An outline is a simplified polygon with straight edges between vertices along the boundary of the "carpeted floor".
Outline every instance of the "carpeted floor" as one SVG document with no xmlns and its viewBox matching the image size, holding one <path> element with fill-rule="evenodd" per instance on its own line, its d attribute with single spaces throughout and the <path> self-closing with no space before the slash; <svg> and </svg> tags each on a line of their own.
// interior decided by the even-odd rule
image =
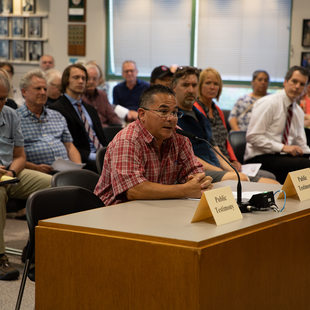
<svg viewBox="0 0 310 310">
<path fill-rule="evenodd" d="M 24 264 L 21 261 L 21 256 L 15 255 L 7 254 L 11 263 L 15 267 L 20 270 L 20 275 L 19 280 L 15 281 L 0 281 L 0 310 L 10 310 L 15 309 L 15 306 L 21 281 Z M 26 244 L 28 237 L 28 230 L 26 220 L 20 220 L 12 219 L 8 218 L 6 222 L 5 233 L 5 239 L 6 247 L 14 248 L 22 250 Z M 22 310 L 33 310 L 35 302 L 34 300 L 35 294 L 35 283 L 31 281 L 27 277 L 26 285 L 22 302 L 21 307 Z"/>
</svg>

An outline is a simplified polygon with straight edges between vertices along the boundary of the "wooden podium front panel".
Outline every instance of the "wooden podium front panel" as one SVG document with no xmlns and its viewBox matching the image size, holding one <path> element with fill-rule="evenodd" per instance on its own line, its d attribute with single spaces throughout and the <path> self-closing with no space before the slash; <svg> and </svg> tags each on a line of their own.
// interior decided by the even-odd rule
<svg viewBox="0 0 310 310">
<path fill-rule="evenodd" d="M 161 309 L 199 309 L 198 253 L 194 249 L 158 243 L 118 238 L 107 236 L 49 228 L 38 226 L 36 233 L 36 309 Z"/>
<path fill-rule="evenodd" d="M 224 239 L 206 247 L 198 248 L 129 238 L 125 238 L 39 226 L 36 233 L 36 309 L 194 309 L 228 309 L 233 310 L 252 309 L 306 309 L 309 305 L 308 291 L 310 286 L 310 214 L 304 214 L 280 223 L 244 233 L 230 239 Z"/>
<path fill-rule="evenodd" d="M 308 309 L 310 304 L 309 290 L 310 284 L 310 214 L 294 218 L 286 222 L 263 229 L 210 247 L 204 251 L 200 263 L 200 301 L 201 309 L 225 309 L 236 310 L 249 309 L 253 310 L 272 309 L 290 310 L 295 309 Z"/>
</svg>

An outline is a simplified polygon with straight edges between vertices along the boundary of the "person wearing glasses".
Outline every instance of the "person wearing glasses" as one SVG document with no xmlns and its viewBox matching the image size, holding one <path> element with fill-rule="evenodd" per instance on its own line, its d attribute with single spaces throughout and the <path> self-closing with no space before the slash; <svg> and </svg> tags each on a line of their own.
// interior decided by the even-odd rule
<svg viewBox="0 0 310 310">
<path fill-rule="evenodd" d="M 20 181 L 15 184 L 0 184 L 0 280 L 16 280 L 19 276 L 19 271 L 11 266 L 7 256 L 5 255 L 4 230 L 6 215 L 6 205 L 8 198 L 26 199 L 32 193 L 38 190 L 49 187 L 51 182 L 51 176 L 34 170 L 25 169 L 26 156 L 24 150 L 24 140 L 21 130 L 19 118 L 15 110 L 5 105 L 6 100 L 10 90 L 10 84 L 9 79 L 0 73 L 0 161 L 0 178 L 7 177 L 17 177 Z"/>
<path fill-rule="evenodd" d="M 16 103 L 12 98 L 13 98 L 12 85 L 11 86 L 11 90 L 9 94 L 8 93 L 8 98 L 6 100 L 5 105 L 10 107 L 14 109 L 17 109 L 18 107 Z M 5 76 L 10 82 L 10 84 L 12 84 L 11 77 L 11 76 L 8 71 L 7 71 L 9 67 L 5 65 L 2 65 L 5 63 L 0 63 L 0 74 Z"/>
<path fill-rule="evenodd" d="M 138 119 L 119 132 L 108 146 L 101 176 L 94 191 L 106 206 L 131 200 L 144 199 L 158 199 L 181 198 L 200 198 L 203 191 L 210 189 L 212 178 L 205 175 L 203 167 L 198 161 L 194 155 L 190 141 L 186 138 L 176 133 L 175 130 L 178 118 L 183 114 L 178 110 L 174 93 L 171 89 L 161 85 L 153 85 L 141 95 L 138 111 Z"/>
<path fill-rule="evenodd" d="M 20 81 L 20 87 L 25 100 L 25 104 L 17 110 L 21 120 L 21 127 L 24 138 L 26 157 L 26 168 L 39 171 L 45 173 L 53 173 L 52 163 L 57 159 L 61 159 L 70 160 L 76 163 L 81 163 L 81 159 L 80 154 L 72 142 L 73 140 L 69 131 L 66 120 L 59 112 L 46 108 L 45 104 L 47 99 L 47 85 L 44 73 L 40 70 L 33 70 L 25 74 Z"/>
<path fill-rule="evenodd" d="M 45 74 L 47 85 L 47 97 L 46 106 L 49 107 L 49 105 L 57 101 L 60 97 L 62 93 L 61 92 L 61 79 L 62 75 L 61 72 L 56 69 L 53 68 L 46 71 L 45 70 Z"/>
<path fill-rule="evenodd" d="M 131 122 L 137 119 L 138 115 L 137 111 L 139 104 L 139 99 L 144 90 L 149 87 L 149 83 L 146 82 L 137 78 L 138 70 L 135 62 L 131 60 L 125 60 L 122 65 L 122 74 L 124 81 L 116 85 L 113 90 L 113 104 L 115 107 L 115 113 L 122 119 L 128 122 Z"/>
</svg>

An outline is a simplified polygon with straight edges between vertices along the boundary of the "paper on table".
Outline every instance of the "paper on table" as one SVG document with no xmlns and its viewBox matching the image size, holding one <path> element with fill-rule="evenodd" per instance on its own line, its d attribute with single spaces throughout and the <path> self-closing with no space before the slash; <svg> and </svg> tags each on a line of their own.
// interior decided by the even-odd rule
<svg viewBox="0 0 310 310">
<path fill-rule="evenodd" d="M 256 163 L 258 164 L 250 164 L 242 165 L 242 169 L 241 172 L 247 175 L 252 177 L 256 176 L 262 164 L 260 163 Z"/>
<path fill-rule="evenodd" d="M 242 199 L 244 199 L 249 200 L 252 196 L 263 192 L 259 191 L 261 192 L 254 191 L 256 192 L 252 191 L 249 191 L 251 192 L 242 192 Z M 233 192 L 233 195 L 236 200 L 237 198 L 237 192 Z"/>
<path fill-rule="evenodd" d="M 0 185 L 4 185 L 14 183 L 20 182 L 18 181 L 20 180 L 15 177 L 11 177 L 6 175 L 3 175 L 0 179 Z"/>
<path fill-rule="evenodd" d="M 52 164 L 53 169 L 57 171 L 64 171 L 77 169 L 81 169 L 86 165 L 82 163 L 82 164 L 75 163 L 69 160 L 60 159 L 56 159 Z"/>
</svg>

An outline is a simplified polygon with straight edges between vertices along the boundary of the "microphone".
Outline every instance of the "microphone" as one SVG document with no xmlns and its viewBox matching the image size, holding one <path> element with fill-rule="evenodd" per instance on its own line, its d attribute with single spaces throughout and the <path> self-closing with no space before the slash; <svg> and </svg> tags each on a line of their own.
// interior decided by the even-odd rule
<svg viewBox="0 0 310 310">
<path fill-rule="evenodd" d="M 215 152 L 234 170 L 236 174 L 238 179 L 237 186 L 237 203 L 239 207 L 239 208 L 242 213 L 251 212 L 251 208 L 248 203 L 244 202 L 243 204 L 242 199 L 242 187 L 239 173 L 236 168 L 232 166 L 232 165 L 222 154 L 217 151 L 211 143 L 207 140 L 194 135 L 194 134 L 184 131 L 180 129 L 176 128 L 176 133 L 187 137 L 190 139 L 194 139 L 194 140 L 207 143 L 212 149 Z"/>
</svg>

